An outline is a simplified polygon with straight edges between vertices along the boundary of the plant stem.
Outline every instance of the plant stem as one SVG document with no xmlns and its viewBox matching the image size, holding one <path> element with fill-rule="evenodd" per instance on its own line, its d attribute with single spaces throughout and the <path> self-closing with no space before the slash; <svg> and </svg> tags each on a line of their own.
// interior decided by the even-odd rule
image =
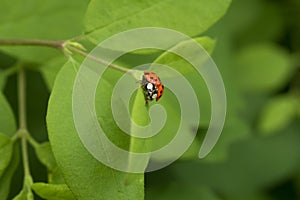
<svg viewBox="0 0 300 200">
<path fill-rule="evenodd" d="M 21 65 L 20 67 L 18 77 L 18 93 L 19 113 L 19 130 L 22 134 L 21 143 L 22 150 L 23 164 L 25 177 L 24 181 L 26 178 L 27 177 L 31 177 L 30 173 L 28 156 L 27 141 L 26 135 L 27 133 L 26 114 L 26 82 L 25 71 L 23 67 Z"/>
<path fill-rule="evenodd" d="M 29 132 L 26 132 L 25 137 L 26 135 L 26 138 L 29 143 L 33 148 L 37 148 L 39 144 L 30 134 Z"/>
<path fill-rule="evenodd" d="M 71 42 L 71 40 L 47 40 L 27 39 L 0 39 L 0 46 L 42 46 L 49 47 L 62 50 L 64 53 L 69 54 L 68 51 L 74 52 L 88 58 L 100 63 L 108 66 L 113 69 L 130 74 L 138 80 L 140 79 L 140 73 L 135 70 L 128 69 L 115 64 L 110 63 L 102 59 L 88 54 L 80 49 L 84 49 L 80 43 L 75 42 Z"/>
<path fill-rule="evenodd" d="M 19 69 L 18 80 L 18 95 L 19 103 L 18 101 L 19 109 L 19 128 L 25 130 L 26 130 L 26 94 L 25 89 L 26 91 L 26 80 L 24 68 L 21 65 Z"/>
<path fill-rule="evenodd" d="M 115 64 L 110 63 L 102 59 L 91 55 L 79 49 L 72 46 L 68 46 L 67 48 L 72 51 L 81 55 L 97 62 L 108 66 L 119 71 L 127 73 L 132 73 L 132 70 L 130 69 L 125 68 L 117 65 Z"/>
<path fill-rule="evenodd" d="M 63 45 L 65 42 L 65 40 L 57 40 L 59 41 L 51 40 L 45 40 L 27 39 L 0 39 L 0 45 L 5 46 L 43 46 L 50 47 L 58 49 L 63 49 Z"/>
</svg>

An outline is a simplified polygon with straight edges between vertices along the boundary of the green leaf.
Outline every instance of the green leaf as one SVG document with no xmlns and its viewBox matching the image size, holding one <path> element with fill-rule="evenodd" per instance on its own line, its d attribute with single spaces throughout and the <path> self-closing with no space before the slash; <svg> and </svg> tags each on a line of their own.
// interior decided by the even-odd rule
<svg viewBox="0 0 300 200">
<path fill-rule="evenodd" d="M 2 199 L 6 199 L 9 193 L 11 184 L 12 178 L 19 164 L 20 157 L 19 153 L 19 149 L 20 150 L 18 145 L 14 145 L 14 148 L 12 158 L 10 161 L 9 165 L 6 168 L 3 174 L 0 178 L 0 196 Z"/>
<path fill-rule="evenodd" d="M 61 170 L 57 164 L 56 166 L 53 170 L 49 171 L 48 172 L 48 183 L 55 184 L 64 184 L 65 182 L 65 181 L 62 174 Z"/>
<path fill-rule="evenodd" d="M 78 63 L 67 62 L 59 73 L 56 79 L 49 102 L 47 117 L 47 122 L 51 146 L 58 164 L 64 176 L 66 182 L 78 200 L 79 199 L 142 199 L 144 186 L 143 181 L 143 175 L 137 174 L 130 174 L 121 172 L 108 167 L 98 161 L 86 150 L 81 141 L 75 128 L 72 110 L 72 91 L 75 78 L 79 65 Z M 129 175 L 135 177 L 133 181 L 129 184 L 125 184 L 126 179 Z M 123 144 L 125 143 L 119 139 L 118 133 L 111 136 L 120 143 Z M 105 87 L 103 88 L 110 92 L 109 85 L 108 83 L 104 81 Z M 105 94 L 103 98 L 97 98 L 107 101 Z M 104 115 L 107 113 L 104 109 Z M 109 129 L 111 127 L 103 126 Z M 108 107 L 106 109 L 110 111 Z"/>
<path fill-rule="evenodd" d="M 54 184 L 38 183 L 34 183 L 32 186 L 32 188 L 36 194 L 37 194 L 41 197 L 48 200 L 74 200 L 75 198 L 73 194 L 70 190 L 66 184 Z"/>
<path fill-rule="evenodd" d="M 198 98 L 198 102 L 200 102 L 201 118 L 200 124 L 203 126 L 207 126 L 210 121 L 210 110 L 211 106 L 210 97 L 206 84 L 203 79 L 201 75 L 196 71 L 192 65 L 180 56 L 173 53 L 169 51 L 166 51 L 157 58 L 153 63 L 166 65 L 178 71 L 182 75 L 189 81 L 190 81 L 193 88 Z M 169 50 L 178 52 L 182 51 L 186 52 L 190 55 L 190 59 L 196 56 L 203 56 L 203 63 L 208 59 L 210 59 L 209 55 L 203 51 L 203 55 L 195 55 L 192 47 L 189 51 L 190 44 L 193 48 L 195 41 L 201 45 L 207 53 L 211 54 L 213 50 L 215 45 L 215 41 L 208 37 L 201 37 L 190 40 L 181 42 Z M 174 78 L 169 72 L 162 69 L 157 69 L 160 76 L 167 78 Z M 152 68 L 156 66 L 154 65 Z"/>
<path fill-rule="evenodd" d="M 2 176 L 4 171 L 5 171 L 7 167 L 10 163 L 12 157 L 13 151 L 13 143 L 11 139 L 5 135 L 1 133 L 0 134 L 0 177 Z"/>
<path fill-rule="evenodd" d="M 280 96 L 270 99 L 270 100 L 263 109 L 260 118 L 258 125 L 258 130 L 262 132 L 263 134 L 267 134 L 274 133 L 281 130 L 286 127 L 289 123 L 291 123 L 294 117 L 296 116 L 298 99 L 292 96 L 288 96 L 286 95 L 284 96 Z"/>
<path fill-rule="evenodd" d="M 205 36 L 201 37 L 198 37 L 193 39 L 203 47 L 201 48 L 204 48 L 210 56 L 213 52 L 216 44 L 216 41 L 213 39 L 209 37 Z M 187 40 L 187 44 L 184 45 L 188 45 L 189 40 L 188 42 Z"/>
<path fill-rule="evenodd" d="M 52 59 L 43 64 L 39 69 L 46 83 L 49 90 L 51 91 L 53 87 L 56 76 L 59 71 L 65 63 L 67 60 L 68 59 L 64 56 L 60 56 Z"/>
<path fill-rule="evenodd" d="M 207 0 L 194 0 L 186 1 L 180 0 L 175 3 L 170 0 L 157 1 L 136 0 L 119 2 L 107 0 L 102 1 L 98 0 L 91 0 L 87 10 L 85 24 L 85 31 L 88 38 L 94 43 L 98 43 L 114 34 L 134 28 L 147 27 L 163 27 L 176 30 L 191 36 L 195 36 L 205 31 L 223 16 L 227 9 L 231 1 L 227 0 L 205 1 Z"/>
<path fill-rule="evenodd" d="M 145 105 L 145 100 L 142 89 L 141 88 L 137 91 L 132 107 L 131 116 L 131 120 L 132 120 L 136 123 L 141 126 L 145 126 L 149 124 L 150 121 L 147 108 Z M 150 141 L 146 139 L 139 139 L 135 137 L 131 137 L 130 142 L 130 147 L 129 151 L 132 152 L 140 152 L 142 149 L 144 153 L 148 151 L 151 152 L 151 139 Z M 138 162 L 138 163 L 132 160 L 132 157 L 129 157 L 128 169 L 133 167 L 130 165 L 140 165 L 140 167 L 146 170 L 150 156 L 149 154 L 149 157 L 144 157 L 146 158 L 142 160 Z M 131 126 L 130 130 L 130 134 L 135 135 L 141 134 L 141 131 L 134 126 L 134 127 Z"/>
<path fill-rule="evenodd" d="M 16 132 L 16 124 L 15 120 L 14 115 L 10 106 L 3 94 L 0 91 L 0 127 L 0 131 L 10 137 Z"/>
<path fill-rule="evenodd" d="M 40 162 L 46 166 L 48 170 L 52 170 L 55 169 L 56 165 L 56 162 L 52 152 L 52 150 L 49 142 L 45 142 L 35 147 L 35 151 L 38 158 Z"/>
<path fill-rule="evenodd" d="M 58 183 L 65 183 L 61 171 L 58 166 L 54 157 L 51 146 L 49 142 L 45 142 L 43 143 L 38 145 L 34 147 L 37 157 L 41 163 L 47 167 L 48 173 L 48 182 L 51 183 L 57 184 Z"/>
<path fill-rule="evenodd" d="M 279 47 L 272 44 L 260 44 L 258 45 L 253 45 L 246 48 L 236 55 L 236 59 L 237 63 L 234 67 L 234 76 L 238 85 L 242 91 L 259 92 L 271 92 L 283 86 L 287 81 L 290 77 L 294 69 L 291 64 L 290 57 L 285 50 Z"/>
<path fill-rule="evenodd" d="M 185 59 L 178 55 L 171 52 L 169 51 L 175 51 L 177 52 L 184 51 L 185 53 L 190 55 L 190 59 L 193 59 L 193 57 L 197 57 L 202 56 L 203 58 L 203 62 L 210 58 L 210 57 L 207 55 L 212 53 L 215 46 L 215 41 L 212 39 L 208 37 L 200 37 L 190 40 L 181 42 L 176 45 L 170 49 L 170 50 L 163 53 L 157 58 L 155 59 L 154 63 L 164 64 L 173 68 L 180 72 L 182 74 L 186 74 L 195 72 L 195 71 L 191 64 L 186 61 Z M 189 47 L 194 47 L 195 43 L 196 42 L 209 54 L 205 54 L 203 50 L 203 55 L 195 54 L 194 49 Z M 164 75 L 164 77 L 171 77 L 169 76 L 167 71 Z M 164 72 L 161 68 L 160 70 L 160 74 L 164 73 Z"/>
<path fill-rule="evenodd" d="M 46 2 L 42 2 L 38 0 L 28 0 L 25 7 L 23 0 L 15 0 L 11 1 L 7 0 L 2 0 L 0 10 L 0 38 L 3 39 L 7 38 L 12 39 L 14 38 L 21 39 L 29 38 L 34 39 L 44 39 L 59 40 L 71 38 L 80 35 L 82 31 L 82 19 L 86 9 L 87 1 L 65 1 L 55 0 Z M 42 47 L 1 47 L 2 50 L 23 60 L 38 62 L 43 62 L 62 53 L 53 49 Z"/>
</svg>

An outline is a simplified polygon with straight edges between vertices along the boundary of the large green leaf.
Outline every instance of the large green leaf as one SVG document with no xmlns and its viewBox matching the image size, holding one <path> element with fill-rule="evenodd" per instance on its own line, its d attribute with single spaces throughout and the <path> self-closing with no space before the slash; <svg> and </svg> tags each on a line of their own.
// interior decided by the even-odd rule
<svg viewBox="0 0 300 200">
<path fill-rule="evenodd" d="M 217 0 L 213 1 L 199 0 L 193 0 L 187 1 L 181 0 L 174 2 L 170 0 L 165 0 L 161 1 L 157 0 L 153 1 L 143 0 L 119 1 L 101 0 L 92 0 L 89 4 L 86 15 L 85 26 L 85 32 L 88 38 L 94 43 L 98 43 L 110 36 L 119 32 L 134 28 L 145 27 L 163 27 L 176 30 L 191 36 L 195 36 L 203 32 L 224 15 L 230 3 L 230 0 Z"/>
<path fill-rule="evenodd" d="M 0 131 L 8 136 L 12 136 L 16 131 L 16 124 L 15 120 L 14 115 L 11 108 L 9 104 L 2 93 L 0 91 L 0 127 Z"/>
<path fill-rule="evenodd" d="M 7 38 L 14 39 L 14 38 L 21 39 L 31 38 L 36 39 L 46 39 L 57 40 L 68 39 L 80 35 L 82 30 L 82 19 L 87 5 L 87 1 L 64 1 L 56 0 L 44 2 L 37 0 L 30 0 L 25 3 L 21 0 L 1 0 L 0 13 L 0 38 L 3 39 Z M 43 47 L 1 47 L 1 50 L 25 60 L 40 62 L 44 61 L 60 53 L 55 50 Z"/>
<path fill-rule="evenodd" d="M 136 123 L 141 126 L 145 126 L 149 124 L 150 120 L 148 115 L 148 111 L 146 106 L 145 105 L 145 101 L 142 89 L 139 89 L 135 97 L 132 107 L 131 115 L 131 119 Z M 130 144 L 130 151 L 133 152 L 139 152 L 142 148 L 143 152 L 151 151 L 151 141 L 150 141 L 146 139 L 139 139 L 135 137 L 131 137 Z M 151 155 L 147 156 L 139 162 L 132 161 L 132 157 L 129 157 L 128 169 L 133 167 L 130 165 L 138 165 L 142 168 L 146 170 L 150 156 Z M 135 126 L 131 126 L 130 129 L 130 133 L 133 135 L 137 135 L 141 134 L 141 131 L 137 128 Z"/>
<path fill-rule="evenodd" d="M 67 62 L 57 76 L 49 102 L 47 121 L 49 133 L 49 137 L 54 154 L 59 166 L 61 169 L 67 184 L 78 199 L 143 199 L 143 175 L 136 174 L 129 174 L 118 171 L 108 167 L 98 161 L 86 150 L 81 141 L 75 128 L 72 110 L 72 91 L 77 69 L 79 67 L 79 63 Z M 124 142 L 119 138 L 118 133 L 113 134 L 113 140 L 126 147 L 126 141 Z M 128 176 L 133 177 L 131 182 L 127 185 L 126 182 Z M 109 85 L 110 84 L 104 81 L 105 87 L 103 91 L 108 90 Z M 104 94 L 102 98 L 98 98 L 107 101 Z M 104 116 L 107 110 L 103 110 Z M 106 149 L 102 149 L 101 150 L 106 151 Z"/>
</svg>

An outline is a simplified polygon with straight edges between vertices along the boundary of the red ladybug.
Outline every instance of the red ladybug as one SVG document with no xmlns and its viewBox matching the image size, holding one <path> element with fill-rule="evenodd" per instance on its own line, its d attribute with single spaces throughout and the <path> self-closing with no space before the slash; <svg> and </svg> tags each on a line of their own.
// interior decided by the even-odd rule
<svg viewBox="0 0 300 200">
<path fill-rule="evenodd" d="M 160 79 L 155 73 L 151 72 L 144 72 L 141 83 L 141 86 L 143 89 L 146 102 L 146 104 L 150 101 L 156 99 L 157 102 L 161 97 L 162 96 L 164 91 L 164 87 Z"/>
</svg>

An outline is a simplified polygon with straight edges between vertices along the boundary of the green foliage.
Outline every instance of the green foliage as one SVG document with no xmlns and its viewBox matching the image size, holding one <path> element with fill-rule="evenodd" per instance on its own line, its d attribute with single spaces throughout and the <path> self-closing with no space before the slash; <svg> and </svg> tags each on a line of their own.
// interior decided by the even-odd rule
<svg viewBox="0 0 300 200">
<path fill-rule="evenodd" d="M 149 118 L 148 113 L 148 106 L 145 106 L 145 101 L 142 89 L 140 88 L 137 92 L 137 93 L 134 99 L 131 112 L 131 117 L 132 119 L 137 125 L 144 126 L 148 125 L 151 121 Z M 151 151 L 152 147 L 152 140 L 154 139 L 140 139 L 135 137 L 131 137 L 130 142 L 129 151 L 132 152 L 147 152 Z M 150 155 L 149 155 L 139 162 L 134 162 L 131 156 L 128 160 L 128 168 L 130 169 L 137 166 L 138 165 L 141 169 L 145 169 L 146 170 Z M 141 131 L 137 128 L 131 126 L 130 130 L 130 134 L 134 135 L 138 135 Z M 149 131 L 145 131 L 142 133 L 146 134 L 149 134 Z M 129 177 L 127 181 L 127 182 L 131 181 Z"/>
<path fill-rule="evenodd" d="M 20 193 L 12 200 L 33 200 L 34 198 L 33 193 L 30 191 L 32 190 L 26 189 L 25 188 L 21 190 Z"/>
<path fill-rule="evenodd" d="M 1 133 L 0 134 L 0 160 L 1 158 L 0 167 L 0 178 L 3 174 L 3 173 L 9 164 L 11 160 L 13 151 L 13 143 L 10 139 L 10 138 L 5 135 Z"/>
<path fill-rule="evenodd" d="M 0 132 L 1 132 L 9 137 L 13 135 L 16 130 L 16 123 L 14 117 L 14 115 L 10 106 L 9 105 L 9 104 L 1 92 L 0 93 L 0 114 L 1 112 L 0 119 L 1 124 L 0 128 Z"/>
<path fill-rule="evenodd" d="M 67 200 L 71 200 L 75 199 L 74 195 L 73 194 L 70 190 L 66 184 L 53 184 L 39 183 L 35 183 L 32 185 L 32 189 L 41 197 L 48 200 L 60 200 L 62 199 Z"/>
<path fill-rule="evenodd" d="M 210 119 L 210 97 L 205 83 L 201 75 L 198 74 L 194 68 L 190 63 L 180 56 L 168 51 L 160 55 L 153 63 L 162 64 L 171 67 L 179 72 L 183 75 L 190 81 L 193 88 L 198 98 L 199 103 L 200 101 L 201 119 L 200 124 L 204 126 L 208 126 Z M 208 37 L 199 37 L 194 39 L 194 41 L 184 41 L 178 44 L 169 50 L 180 51 L 187 51 L 191 45 L 193 45 L 195 41 L 200 44 L 202 48 L 204 48 L 207 53 L 212 54 L 215 45 L 215 41 Z M 159 69 L 160 74 L 167 78 L 171 78 L 168 71 L 164 71 L 163 69 Z M 195 56 L 199 57 L 200 55 L 196 55 L 191 52 L 189 52 L 191 59 Z M 205 53 L 204 55 L 201 55 L 203 58 L 203 64 L 208 57 Z M 171 105 L 171 100 L 169 100 L 168 105 Z M 176 108 L 174 104 L 170 106 Z M 177 115 L 181 115 L 178 112 Z"/>
<path fill-rule="evenodd" d="M 288 96 L 281 96 L 279 97 L 275 97 L 270 100 L 265 106 L 262 111 L 261 118 L 258 125 L 258 129 L 265 134 L 272 133 L 276 132 L 281 130 L 290 124 L 293 120 L 297 113 L 297 109 L 298 105 L 298 99 L 294 97 Z"/>
<path fill-rule="evenodd" d="M 0 38 L 2 39 L 7 38 L 12 39 L 16 38 L 21 39 L 27 38 L 44 39 L 60 40 L 77 36 L 81 34 L 83 21 L 82 19 L 85 12 L 85 8 L 87 4 L 87 1 L 64 1 L 56 0 L 44 2 L 33 0 L 28 1 L 25 6 L 23 0 L 16 0 L 12 1 L 8 0 L 1 0 L 0 15 Z M 55 50 L 42 47 L 20 47 L 16 48 L 6 47 L 1 47 L 2 50 L 25 61 L 38 62 L 44 62 L 60 53 Z"/>
<path fill-rule="evenodd" d="M 1 152 L 7 154 L 11 154 L 11 159 L 10 159 L 9 163 L 7 163 L 5 170 L 0 177 L 0 194 L 1 198 L 5 199 L 8 197 L 10 189 L 13 176 L 19 164 L 20 157 L 19 150 L 20 150 L 18 146 L 16 144 L 13 149 L 12 153 L 8 152 L 10 151 L 3 152 L 1 148 Z M 5 155 L 1 155 L 1 157 L 3 156 Z M 7 156 L 6 154 L 5 156 Z"/>
<path fill-rule="evenodd" d="M 206 185 L 228 198 L 241 199 L 253 196 L 258 196 L 259 192 L 265 188 L 272 187 L 273 183 L 288 177 L 297 172 L 299 164 L 299 135 L 294 130 L 290 129 L 287 133 L 275 136 L 276 137 L 262 139 L 256 138 L 249 139 L 235 144 L 230 148 L 230 154 L 228 158 L 225 162 L 217 163 L 207 163 L 199 161 L 185 162 L 179 162 L 170 168 L 170 170 L 165 170 L 159 174 L 154 174 L 152 178 L 170 179 L 171 173 L 174 175 L 171 179 L 175 183 L 185 183 L 185 185 Z M 191 199 L 196 199 L 202 196 L 198 195 Z M 163 185 L 157 185 L 158 189 Z M 152 183 L 151 186 L 157 189 Z M 227 184 L 229 180 L 231 184 Z"/>
<path fill-rule="evenodd" d="M 216 200 L 221 200 L 212 190 L 204 186 L 194 184 L 192 185 L 183 184 L 179 182 L 180 183 L 171 183 L 166 187 L 157 188 L 153 188 L 153 190 L 150 189 L 149 194 L 149 195 L 145 197 L 150 200 L 154 199 L 159 200 L 171 199 L 178 200 L 184 199 L 192 194 L 195 198 L 194 199 Z"/>
<path fill-rule="evenodd" d="M 234 69 L 236 74 L 237 81 L 242 90 L 247 91 L 261 92 L 265 92 L 277 90 L 289 79 L 294 70 L 292 65 L 291 60 L 287 52 L 283 49 L 274 45 L 270 44 L 260 44 L 248 47 L 242 50 L 236 56 L 236 61 L 237 63 Z"/>
<path fill-rule="evenodd" d="M 14 173 L 18 165 L 19 161 L 19 154 L 17 145 L 15 145 L 13 140 L 10 138 L 16 130 L 16 125 L 13 112 L 9 104 L 2 93 L 0 91 L 0 125 L 1 123 L 0 130 L 0 194 L 1 198 L 6 199 L 8 195 L 10 190 L 10 186 L 12 179 Z"/>
<path fill-rule="evenodd" d="M 112 35 L 129 29 L 143 27 L 163 27 L 176 30 L 191 36 L 195 36 L 205 31 L 221 17 L 224 15 L 230 3 L 230 0 L 204 1 L 206 0 L 192 0 L 188 2 L 180 0 L 175 3 L 169 0 L 159 1 L 141 1 L 135 0 L 130 2 L 122 1 L 124 2 L 105 0 L 106 1 L 91 0 L 88 7 L 85 20 L 85 31 L 88 38 L 95 43 L 100 42 Z"/>
<path fill-rule="evenodd" d="M 110 0 L 61 1 L 57 0 L 47 1 L 30 0 L 25 2 L 18 0 L 0 0 L 0 169 L 0 198 L 21 200 L 42 199 L 56 200 L 65 199 L 203 199 L 211 200 L 224 199 L 259 199 L 264 200 L 299 199 L 300 184 L 299 127 L 300 111 L 299 106 L 300 98 L 299 75 L 300 29 L 298 25 L 300 8 L 299 1 L 238 0 L 232 2 L 228 0 L 153 1 L 141 0 L 122 1 Z M 164 64 L 178 71 L 192 86 L 197 97 L 201 113 L 197 136 L 190 148 L 181 157 L 177 162 L 159 171 L 145 174 L 134 174 L 122 172 L 106 166 L 91 155 L 80 139 L 74 124 L 72 93 L 77 72 L 84 57 L 79 58 L 78 51 L 82 49 L 70 44 L 76 41 L 90 51 L 99 43 L 117 33 L 134 28 L 150 27 L 154 26 L 174 29 L 190 36 L 206 50 L 214 59 L 223 77 L 227 95 L 227 117 L 222 134 L 213 151 L 204 160 L 198 160 L 197 156 L 210 121 L 211 109 L 211 100 L 204 80 L 185 59 L 168 51 L 141 50 L 123 55 L 114 63 L 130 69 L 143 63 L 153 63 L 149 70 L 157 71 L 157 64 Z M 148 152 L 160 149 L 172 140 L 181 121 L 189 121 L 190 119 L 181 119 L 180 103 L 171 89 L 166 87 L 164 95 L 158 102 L 166 110 L 167 118 L 164 126 L 156 136 L 145 139 L 131 137 L 123 132 L 113 117 L 111 97 L 114 91 L 114 87 L 124 73 L 109 68 L 105 72 L 97 88 L 95 96 L 96 123 L 100 124 L 110 141 L 123 150 L 134 152 Z M 150 123 L 152 101 L 147 108 L 139 84 L 135 82 L 137 90 L 131 94 L 129 115 L 133 121 L 142 126 Z M 23 102 L 27 108 L 25 127 L 17 127 L 16 118 L 24 114 L 20 107 L 20 92 L 16 97 L 18 77 L 14 75 L 24 67 L 27 74 L 27 103 Z M 38 39 L 45 42 L 58 40 L 59 48 L 55 49 L 42 46 L 5 45 L 5 39 Z M 147 156 L 141 163 L 134 162 L 133 158 L 129 156 L 127 165 L 128 169 L 140 166 L 146 169 L 149 161 Z M 20 162 L 20 153 L 27 154 L 20 139 L 25 139 L 31 147 L 28 152 L 29 161 Z M 193 41 L 187 40 L 174 45 L 170 50 L 188 50 Z M 114 104 L 121 114 L 125 112 L 125 103 L 118 98 Z M 158 74 L 166 79 L 177 79 L 166 71 L 160 69 Z M 107 52 L 114 52 L 115 48 L 122 51 L 124 44 L 108 47 Z M 109 155 L 114 155 L 100 143 L 96 148 Z M 184 127 L 184 134 L 189 135 L 198 127 Z M 133 126 L 129 128 L 131 134 L 136 135 L 140 130 Z M 22 174 L 23 168 L 29 164 L 29 174 Z M 50 96 L 47 109 L 43 95 Z M 44 94 L 38 93 L 37 86 L 45 90 Z M 45 85 L 41 85 L 38 81 L 43 78 Z M 39 106 L 44 101 L 45 107 L 41 110 Z M 32 70 L 38 76 L 29 76 Z M 191 51 L 190 56 L 200 56 Z M 203 56 L 203 64 L 208 57 Z M 167 36 L 163 40 L 172 40 Z M 35 115 L 42 112 L 43 116 Z"/>
<path fill-rule="evenodd" d="M 189 47 L 194 44 L 194 42 L 200 43 L 199 44 L 207 53 L 212 54 L 215 45 L 215 41 L 212 39 L 208 37 L 197 37 L 199 38 L 194 38 L 194 40 L 181 42 L 169 50 L 160 55 L 159 57 L 155 59 L 154 63 L 163 64 L 171 67 L 175 69 L 184 75 L 194 72 L 195 72 L 195 70 L 190 63 L 189 63 L 183 58 L 182 57 L 171 52 L 169 51 L 188 51 Z M 163 76 L 167 78 L 171 78 L 168 72 L 164 72 L 163 70 L 160 70 L 160 75 L 163 74 Z M 192 51 L 188 53 L 190 53 L 190 57 L 192 58 L 200 55 L 198 55 L 194 55 Z M 207 59 L 206 55 L 207 54 L 203 55 L 200 56 L 203 56 L 203 59 Z"/>
<path fill-rule="evenodd" d="M 35 149 L 37 156 L 41 163 L 45 165 L 47 168 L 47 169 L 51 170 L 55 168 L 56 164 L 56 162 L 53 155 L 49 142 L 44 142 L 46 143 L 39 144 L 39 145 L 35 147 Z"/>
<path fill-rule="evenodd" d="M 56 57 L 44 63 L 39 69 L 46 83 L 49 90 L 52 90 L 56 76 L 59 71 L 65 63 L 68 60 L 63 56 L 58 56 L 60 57 Z"/>
<path fill-rule="evenodd" d="M 228 104 L 227 120 L 221 136 L 216 146 L 210 154 L 203 161 L 186 162 L 185 157 L 179 162 L 160 172 L 148 175 L 149 187 L 145 189 L 148 196 L 157 197 L 158 193 L 163 195 L 167 189 L 161 189 L 171 187 L 176 183 L 192 187 L 208 186 L 222 199 L 299 199 L 299 120 L 297 116 L 299 104 L 299 70 L 299 60 L 295 62 L 292 53 L 298 58 L 299 48 L 295 48 L 296 39 L 290 40 L 289 34 L 294 35 L 297 29 L 296 23 L 290 24 L 292 16 L 296 17 L 300 7 L 294 2 L 290 4 L 285 1 L 272 2 L 266 1 L 244 1 L 234 1 L 225 17 L 215 26 L 210 29 L 207 34 L 219 38 L 212 56 L 222 73 L 227 92 Z M 202 195 L 195 192 L 185 196 L 191 199 L 200 199 Z M 188 153 L 195 154 L 199 144 L 195 142 Z M 201 139 L 202 130 L 198 130 L 199 140 Z M 179 195 L 189 189 L 181 189 Z M 292 27 L 287 28 L 283 21 Z M 294 12 L 289 12 L 291 7 L 293 6 Z M 282 15 L 284 10 L 289 15 Z M 158 180 L 164 180 L 161 184 Z M 178 193 L 174 189 L 172 193 Z"/>
<path fill-rule="evenodd" d="M 143 175 L 132 175 L 120 172 L 104 165 L 91 156 L 82 144 L 78 136 L 73 122 L 72 105 L 72 91 L 73 85 L 76 75 L 76 70 L 79 66 L 79 63 L 69 61 L 64 66 L 57 77 L 49 103 L 47 119 L 50 141 L 59 166 L 60 166 L 67 184 L 78 199 L 133 199 L 142 199 L 144 186 L 143 181 Z M 128 175 L 134 177 L 134 181 L 127 185 L 126 185 L 125 181 Z M 65 126 L 60 126 L 62 120 L 64 122 Z M 64 87 L 59 86 L 64 85 Z"/>
</svg>

